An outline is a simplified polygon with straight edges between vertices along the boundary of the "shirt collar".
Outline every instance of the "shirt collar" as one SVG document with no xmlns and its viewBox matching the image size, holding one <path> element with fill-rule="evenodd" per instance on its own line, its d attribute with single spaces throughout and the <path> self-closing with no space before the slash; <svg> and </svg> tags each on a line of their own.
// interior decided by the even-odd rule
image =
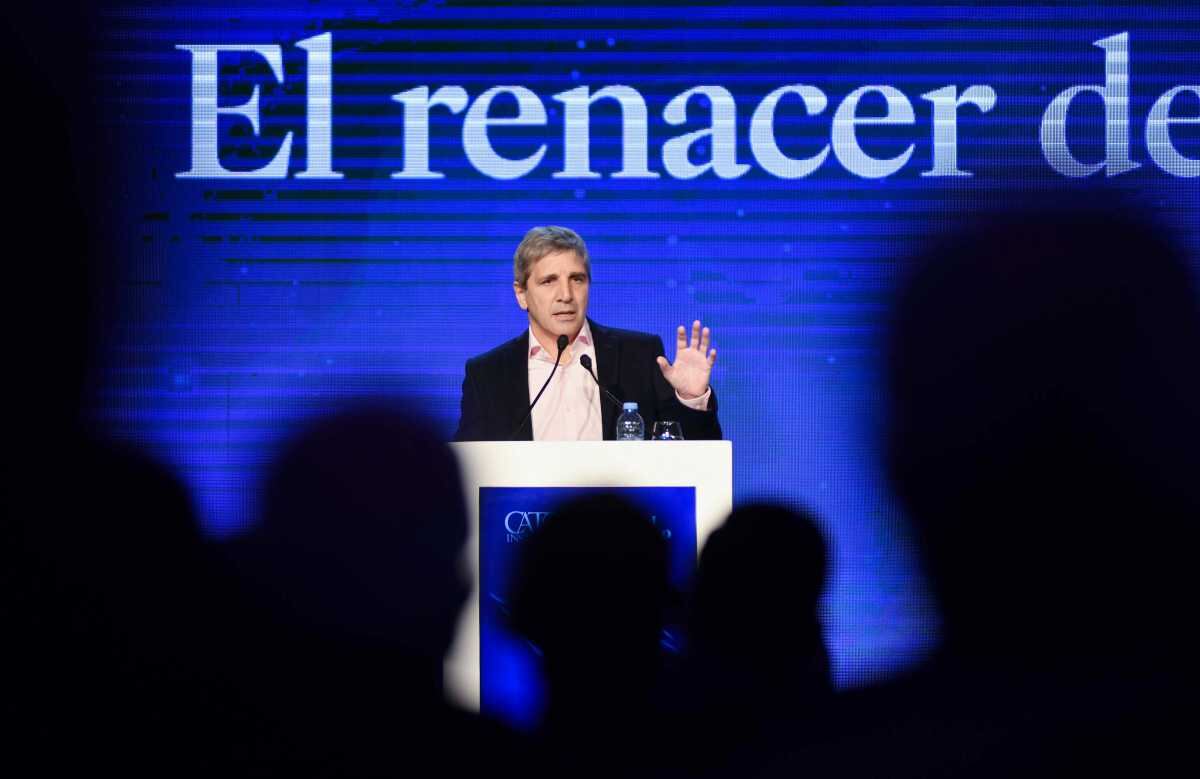
<svg viewBox="0 0 1200 779">
<path fill-rule="evenodd" d="M 585 321 L 576 339 L 575 343 L 570 346 L 573 355 L 594 352 L 592 337 L 589 324 L 585 317 Z M 530 328 L 528 332 L 528 359 L 536 358 L 553 361 L 553 357 L 543 349 Z"/>
</svg>

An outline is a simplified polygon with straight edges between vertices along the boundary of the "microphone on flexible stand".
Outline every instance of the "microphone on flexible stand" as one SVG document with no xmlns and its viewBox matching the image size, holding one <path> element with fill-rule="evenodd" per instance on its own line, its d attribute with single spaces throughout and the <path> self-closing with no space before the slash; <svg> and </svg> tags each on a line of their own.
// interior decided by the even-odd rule
<svg viewBox="0 0 1200 779">
<path fill-rule="evenodd" d="M 514 440 L 518 434 L 530 419 L 534 407 L 548 386 L 559 364 L 561 357 L 569 342 L 567 335 L 559 335 L 556 342 L 557 350 L 557 355 L 550 374 L 530 405 L 526 416 L 517 427 L 510 436 L 508 440 Z"/>
<path fill-rule="evenodd" d="M 619 407 L 623 407 L 623 402 L 599 382 L 593 370 L 593 366 L 592 361 L 589 355 L 584 354 L 580 356 L 580 364 L 586 369 L 588 373 L 594 380 L 599 388 L 609 400 Z"/>
</svg>

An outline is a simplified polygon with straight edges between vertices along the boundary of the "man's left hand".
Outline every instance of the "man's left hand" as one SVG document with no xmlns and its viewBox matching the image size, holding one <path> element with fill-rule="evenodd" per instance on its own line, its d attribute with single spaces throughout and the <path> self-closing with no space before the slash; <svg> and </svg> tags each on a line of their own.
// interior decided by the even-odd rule
<svg viewBox="0 0 1200 779">
<path fill-rule="evenodd" d="M 665 378 L 683 399 L 693 399 L 704 395 L 708 390 L 712 367 L 716 359 L 716 349 L 710 349 L 711 334 L 709 328 L 702 328 L 701 321 L 697 320 L 693 322 L 689 341 L 684 325 L 677 328 L 676 355 L 674 363 L 668 363 L 665 357 L 659 355 L 657 362 Z"/>
</svg>

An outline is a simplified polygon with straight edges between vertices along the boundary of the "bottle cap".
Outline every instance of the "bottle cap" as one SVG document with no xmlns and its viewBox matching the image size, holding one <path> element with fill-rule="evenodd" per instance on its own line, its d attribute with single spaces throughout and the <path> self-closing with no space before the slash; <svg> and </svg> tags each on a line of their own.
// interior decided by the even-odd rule
<svg viewBox="0 0 1200 779">
<path fill-rule="evenodd" d="M 623 411 L 638 411 L 638 404 L 635 402 L 623 402 Z"/>
</svg>

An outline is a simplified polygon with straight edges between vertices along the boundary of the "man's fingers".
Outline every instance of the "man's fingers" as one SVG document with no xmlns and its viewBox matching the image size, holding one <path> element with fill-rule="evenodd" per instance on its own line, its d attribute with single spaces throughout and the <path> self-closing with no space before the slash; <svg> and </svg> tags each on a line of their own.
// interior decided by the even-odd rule
<svg viewBox="0 0 1200 779">
<path fill-rule="evenodd" d="M 717 352 L 715 348 L 709 351 L 708 356 L 708 363 L 710 368 L 714 365 L 717 357 Z"/>
<path fill-rule="evenodd" d="M 688 347 L 687 346 L 686 333 L 684 326 L 680 325 L 677 329 L 676 352 L 677 353 Z"/>
<path fill-rule="evenodd" d="M 658 356 L 656 359 L 657 364 L 665 378 L 668 374 L 671 366 L 666 359 L 662 356 Z"/>
<path fill-rule="evenodd" d="M 709 350 L 711 338 L 711 332 L 709 328 L 705 327 L 701 332 L 701 336 L 699 346 L 699 351 L 703 354 L 707 354 Z"/>
<path fill-rule="evenodd" d="M 698 348 L 701 330 L 701 323 L 698 319 L 693 322 L 690 338 L 688 344 L 688 348 Z"/>
</svg>

